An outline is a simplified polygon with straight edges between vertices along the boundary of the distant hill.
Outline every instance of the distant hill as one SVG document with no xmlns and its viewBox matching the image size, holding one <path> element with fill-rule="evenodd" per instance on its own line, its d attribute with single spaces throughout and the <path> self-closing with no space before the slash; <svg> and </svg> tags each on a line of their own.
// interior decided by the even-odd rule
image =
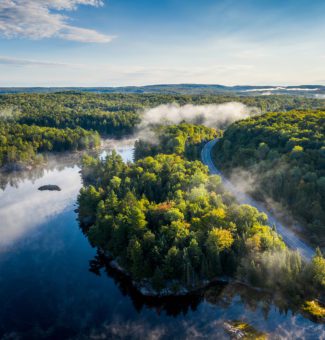
<svg viewBox="0 0 325 340">
<path fill-rule="evenodd" d="M 136 86 L 114 87 L 0 87 L 0 94 L 17 93 L 47 93 L 72 91 L 73 92 L 87 92 L 110 93 L 151 93 L 174 94 L 228 94 L 245 96 L 260 95 L 285 95 L 314 97 L 316 98 L 325 99 L 325 86 L 319 85 L 282 86 L 233 86 L 198 84 L 162 84 L 160 85 Z"/>
</svg>

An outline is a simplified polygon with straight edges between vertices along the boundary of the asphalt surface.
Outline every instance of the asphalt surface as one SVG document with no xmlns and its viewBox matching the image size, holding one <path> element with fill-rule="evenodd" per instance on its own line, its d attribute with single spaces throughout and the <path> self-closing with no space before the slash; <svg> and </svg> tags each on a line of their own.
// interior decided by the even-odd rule
<svg viewBox="0 0 325 340">
<path fill-rule="evenodd" d="M 244 204 L 248 204 L 257 208 L 258 210 L 267 214 L 269 224 L 276 227 L 277 232 L 281 235 L 283 240 L 289 248 L 299 251 L 302 257 L 307 260 L 310 261 L 314 255 L 315 251 L 295 233 L 290 229 L 286 227 L 280 222 L 279 222 L 275 216 L 266 209 L 262 203 L 258 202 L 252 198 L 248 195 L 242 192 L 237 188 L 223 175 L 221 171 L 217 169 L 212 159 L 211 153 L 213 146 L 217 143 L 219 139 L 214 139 L 206 144 L 203 148 L 201 152 L 201 158 L 203 163 L 208 166 L 210 173 L 219 175 L 222 179 L 225 188 L 235 196 L 239 203 Z"/>
</svg>

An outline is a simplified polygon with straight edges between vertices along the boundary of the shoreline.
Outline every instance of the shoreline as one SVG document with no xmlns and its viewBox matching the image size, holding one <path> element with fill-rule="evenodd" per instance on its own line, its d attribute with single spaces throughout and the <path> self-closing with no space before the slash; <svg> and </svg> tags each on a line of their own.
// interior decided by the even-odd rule
<svg viewBox="0 0 325 340">
<path fill-rule="evenodd" d="M 266 289 L 261 288 L 252 286 L 246 282 L 233 278 L 229 276 L 225 276 L 216 277 L 210 280 L 206 279 L 201 281 L 201 284 L 197 285 L 194 287 L 187 287 L 183 286 L 179 291 L 177 291 L 171 287 L 163 288 L 160 292 L 153 288 L 150 282 L 143 280 L 139 282 L 133 279 L 130 273 L 118 264 L 117 260 L 108 252 L 110 251 L 105 251 L 98 249 L 99 253 L 103 256 L 109 267 L 125 277 L 136 291 L 144 297 L 153 298 L 178 297 L 185 297 L 194 294 L 198 293 L 211 287 L 217 284 L 238 284 L 243 285 L 248 288 L 258 292 L 272 293 Z M 175 284 L 175 280 L 174 282 L 170 282 L 170 284 Z"/>
<path fill-rule="evenodd" d="M 272 291 L 262 288 L 253 286 L 244 281 L 238 280 L 228 276 L 217 277 L 211 280 L 202 281 L 202 284 L 192 288 L 183 287 L 178 291 L 176 291 L 171 288 L 165 288 L 160 291 L 155 290 L 149 282 L 142 281 L 138 282 L 132 278 L 130 274 L 122 267 L 117 262 L 108 251 L 105 252 L 99 249 L 100 254 L 104 257 L 106 264 L 111 270 L 115 271 L 118 275 L 122 276 L 136 293 L 140 295 L 144 299 L 155 300 L 175 298 L 189 298 L 189 297 L 201 294 L 218 285 L 222 285 L 226 286 L 231 285 L 239 285 L 256 292 L 257 293 L 262 293 L 267 294 L 274 299 Z M 303 309 L 303 304 L 295 310 L 301 315 L 311 320 L 317 324 L 322 324 L 325 322 L 324 318 L 317 318 Z M 323 305 L 324 302 L 319 299 L 316 300 Z"/>
<path fill-rule="evenodd" d="M 114 138 L 105 138 L 105 136 L 100 138 L 100 146 L 89 149 L 79 150 L 69 150 L 37 153 L 37 158 L 33 160 L 29 160 L 25 162 L 19 161 L 12 163 L 7 163 L 0 167 L 0 175 L 8 175 L 17 173 L 18 174 L 35 170 L 45 167 L 57 162 L 58 158 L 65 160 L 75 161 L 75 163 L 81 161 L 81 156 L 86 153 L 92 154 L 98 152 L 99 154 L 106 151 L 122 149 L 133 146 L 136 139 L 132 138 L 120 138 L 122 139 Z"/>
<path fill-rule="evenodd" d="M 108 251 L 104 251 L 99 249 L 99 251 L 104 257 L 107 262 L 111 268 L 117 271 L 121 274 L 125 276 L 136 290 L 140 294 L 145 297 L 152 298 L 177 297 L 185 297 L 185 296 L 197 293 L 214 285 L 218 283 L 223 284 L 236 283 L 234 282 L 241 283 L 227 276 L 218 277 L 210 280 L 202 280 L 201 284 L 197 285 L 194 287 L 186 287 L 184 286 L 177 290 L 175 288 L 175 284 L 181 286 L 179 282 L 169 282 L 169 286 L 174 284 L 174 287 L 168 287 L 164 288 L 159 291 L 153 288 L 151 282 L 144 280 L 138 282 L 132 278 L 131 274 L 121 266 L 119 265 L 117 261 Z M 240 282 L 243 284 L 248 285 L 242 282 Z"/>
</svg>

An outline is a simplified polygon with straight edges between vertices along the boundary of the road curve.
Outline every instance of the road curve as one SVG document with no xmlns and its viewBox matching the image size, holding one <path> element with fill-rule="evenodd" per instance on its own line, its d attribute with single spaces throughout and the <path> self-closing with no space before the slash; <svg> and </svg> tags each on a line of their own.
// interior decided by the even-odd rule
<svg viewBox="0 0 325 340">
<path fill-rule="evenodd" d="M 303 258 L 310 261 L 314 255 L 314 250 L 308 245 L 298 236 L 291 230 L 287 228 L 281 223 L 278 221 L 274 215 L 267 211 L 263 204 L 258 202 L 246 194 L 240 191 L 223 175 L 221 171 L 217 169 L 212 159 L 211 154 L 212 149 L 219 139 L 215 139 L 207 143 L 206 143 L 201 152 L 201 158 L 203 163 L 208 167 L 211 174 L 216 174 L 220 176 L 226 189 L 233 194 L 234 194 L 239 203 L 244 204 L 248 204 L 255 207 L 260 211 L 266 213 L 268 217 L 268 221 L 270 225 L 275 225 L 277 232 L 281 235 L 283 240 L 289 248 L 299 251 Z"/>
</svg>

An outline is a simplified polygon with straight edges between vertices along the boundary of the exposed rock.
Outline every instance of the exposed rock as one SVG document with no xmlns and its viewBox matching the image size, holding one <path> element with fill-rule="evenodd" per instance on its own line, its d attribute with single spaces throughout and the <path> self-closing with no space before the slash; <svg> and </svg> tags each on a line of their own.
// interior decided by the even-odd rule
<svg viewBox="0 0 325 340">
<path fill-rule="evenodd" d="M 172 281 L 165 282 L 166 287 L 158 291 L 159 290 L 154 289 L 151 283 L 147 280 L 136 281 L 132 279 L 132 277 L 128 271 L 119 264 L 118 259 L 114 259 L 114 258 L 110 252 L 106 250 L 102 252 L 106 258 L 109 262 L 109 265 L 116 270 L 128 277 L 133 286 L 138 292 L 144 296 L 149 297 L 156 297 L 158 298 L 172 296 L 185 296 L 189 294 L 194 293 L 201 290 L 206 288 L 212 284 L 218 282 L 228 282 L 231 280 L 225 276 L 211 280 L 203 280 L 196 285 L 191 287 L 183 287 L 179 285 L 179 282 L 171 280 Z"/>
<path fill-rule="evenodd" d="M 61 191 L 61 188 L 59 186 L 55 185 L 46 185 L 39 187 L 38 190 L 43 191 L 47 190 L 52 191 Z"/>
<path fill-rule="evenodd" d="M 237 328 L 233 325 L 227 322 L 224 322 L 224 327 L 227 332 L 232 338 L 237 339 L 243 339 L 245 337 L 245 333 L 239 329 Z"/>
<path fill-rule="evenodd" d="M 255 329 L 255 328 L 248 324 L 244 322 L 240 321 L 228 321 L 223 324 L 225 331 L 230 335 L 231 339 L 250 339 L 263 340 L 267 340 L 268 337 L 267 334 Z"/>
</svg>

